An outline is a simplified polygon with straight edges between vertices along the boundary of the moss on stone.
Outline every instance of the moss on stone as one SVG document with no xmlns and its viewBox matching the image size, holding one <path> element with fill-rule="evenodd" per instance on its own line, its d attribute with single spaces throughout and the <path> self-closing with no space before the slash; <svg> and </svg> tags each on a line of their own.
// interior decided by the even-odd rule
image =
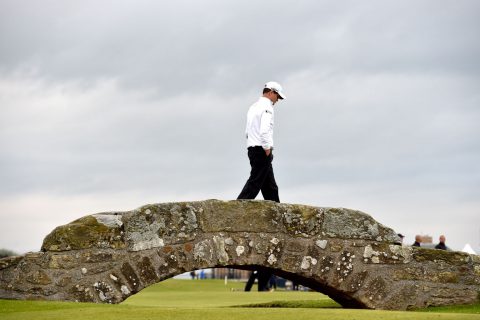
<svg viewBox="0 0 480 320">
<path fill-rule="evenodd" d="M 66 225 L 58 227 L 46 237 L 43 243 L 42 248 L 43 251 L 60 251 L 84 249 L 96 247 L 99 248 L 124 248 L 125 246 L 120 228 L 112 228 L 98 222 L 96 218 L 92 216 L 86 216 Z"/>
<path fill-rule="evenodd" d="M 269 201 L 240 200 L 230 201 L 225 201 L 209 200 L 204 203 L 202 211 L 198 213 L 199 219 L 199 225 L 204 232 L 220 232 L 224 231 L 239 232 L 276 232 L 281 231 L 281 215 L 277 207 L 273 202 Z M 221 219 L 218 218 L 221 214 Z"/>
<path fill-rule="evenodd" d="M 41 270 L 38 270 L 27 276 L 26 280 L 31 283 L 33 284 L 42 285 L 47 285 L 53 282 L 52 281 L 51 279 L 45 271 Z"/>
<path fill-rule="evenodd" d="M 285 227 L 287 232 L 295 236 L 299 236 L 308 237 L 319 233 L 322 227 L 323 213 L 318 208 L 300 205 L 285 205 L 285 212 L 282 213 L 283 219 L 283 224 Z"/>
<path fill-rule="evenodd" d="M 2 270 L 12 266 L 16 266 L 23 258 L 22 256 L 11 256 L 9 257 L 8 257 L 0 259 L 0 270 Z"/>
<path fill-rule="evenodd" d="M 413 259 L 419 262 L 434 261 L 443 261 L 453 265 L 463 265 L 469 259 L 470 259 L 468 254 L 460 252 L 454 252 L 443 250 L 415 247 L 413 253 Z"/>
<path fill-rule="evenodd" d="M 423 278 L 422 272 L 424 272 L 419 268 L 410 268 L 406 268 L 398 269 L 393 272 L 393 279 L 396 280 L 418 280 Z"/>
<path fill-rule="evenodd" d="M 439 282 L 446 283 L 458 283 L 459 281 L 459 275 L 453 272 L 441 272 L 438 274 L 438 278 Z"/>
</svg>

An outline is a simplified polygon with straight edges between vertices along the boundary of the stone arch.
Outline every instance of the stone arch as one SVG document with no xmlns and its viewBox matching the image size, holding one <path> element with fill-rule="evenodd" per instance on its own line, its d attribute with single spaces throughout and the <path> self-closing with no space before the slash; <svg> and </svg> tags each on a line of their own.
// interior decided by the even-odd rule
<svg viewBox="0 0 480 320">
<path fill-rule="evenodd" d="M 270 268 L 280 275 L 297 281 L 326 294 L 345 307 L 392 309 L 403 310 L 407 308 L 478 302 L 480 279 L 480 259 L 476 256 L 455 252 L 449 252 L 395 245 L 398 240 L 395 232 L 363 212 L 341 208 L 326 208 L 248 200 L 226 201 L 208 200 L 204 201 L 146 205 L 133 211 L 104 213 L 87 216 L 52 231 L 44 240 L 41 252 L 0 260 L 0 298 L 61 300 L 118 303 L 152 284 L 191 270 L 227 266 L 238 268 Z"/>
</svg>

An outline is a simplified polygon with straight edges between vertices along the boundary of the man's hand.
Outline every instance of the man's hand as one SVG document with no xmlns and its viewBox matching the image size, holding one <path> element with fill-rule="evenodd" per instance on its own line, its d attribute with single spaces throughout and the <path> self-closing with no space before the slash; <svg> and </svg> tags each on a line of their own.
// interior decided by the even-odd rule
<svg viewBox="0 0 480 320">
<path fill-rule="evenodd" d="M 270 156 L 271 152 L 271 149 L 266 149 L 265 152 L 267 157 Z"/>
</svg>

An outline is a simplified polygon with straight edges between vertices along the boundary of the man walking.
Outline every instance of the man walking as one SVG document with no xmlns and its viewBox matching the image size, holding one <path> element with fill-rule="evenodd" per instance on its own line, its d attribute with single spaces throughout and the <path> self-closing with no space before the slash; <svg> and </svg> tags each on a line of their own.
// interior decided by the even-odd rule
<svg viewBox="0 0 480 320">
<path fill-rule="evenodd" d="M 246 136 L 248 151 L 248 155 L 251 167 L 250 176 L 237 199 L 255 199 L 260 190 L 265 200 L 271 200 L 276 202 L 280 202 L 277 185 L 274 176 L 272 164 L 274 143 L 273 141 L 274 112 L 273 107 L 278 101 L 285 98 L 281 85 L 276 82 L 267 82 L 264 87 L 263 94 L 256 103 L 251 106 L 247 114 Z M 268 270 L 260 269 L 252 271 L 249 279 L 245 287 L 245 291 L 250 291 L 256 278 L 258 278 L 258 291 L 268 291 L 269 282 L 268 281 L 272 275 Z"/>
<path fill-rule="evenodd" d="M 285 95 L 280 84 L 272 81 L 265 84 L 263 91 L 263 95 L 249 109 L 247 116 L 246 135 L 248 152 L 251 168 L 250 176 L 237 199 L 255 199 L 260 190 L 265 200 L 271 200 L 276 202 L 280 202 L 277 185 L 274 176 L 272 164 L 274 143 L 273 142 L 274 111 L 273 107 L 280 99 L 285 99 Z"/>
</svg>

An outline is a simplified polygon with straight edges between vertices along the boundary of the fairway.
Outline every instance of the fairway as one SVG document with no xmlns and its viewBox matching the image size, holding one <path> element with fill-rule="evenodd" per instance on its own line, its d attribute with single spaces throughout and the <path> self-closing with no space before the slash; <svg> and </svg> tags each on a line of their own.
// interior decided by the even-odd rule
<svg viewBox="0 0 480 320">
<path fill-rule="evenodd" d="M 69 303 L 61 302 L 0 300 L 0 319 L 30 320 L 83 319 L 100 319 L 104 320 L 123 319 L 190 319 L 194 320 L 215 319 L 292 319 L 298 320 L 305 319 L 355 319 L 359 320 L 376 319 L 420 319 L 424 320 L 435 319 L 480 319 L 478 307 L 462 308 L 458 311 L 467 313 L 455 313 L 455 309 L 450 309 L 449 313 L 427 312 L 409 312 L 344 309 L 326 296 L 314 292 L 286 291 L 280 290 L 272 292 L 243 292 L 244 283 L 232 281 L 225 284 L 223 280 L 184 280 L 170 279 L 149 287 L 118 305 L 106 305 L 87 303 Z M 263 306 L 278 306 L 275 308 L 268 308 Z"/>
<path fill-rule="evenodd" d="M 270 292 L 260 292 L 256 291 L 256 286 L 253 287 L 251 292 L 243 292 L 245 282 L 230 281 L 225 285 L 224 280 L 181 280 L 171 279 L 145 289 L 139 294 L 130 297 L 122 303 L 122 305 L 137 306 L 163 307 L 168 308 L 203 308 L 237 306 L 264 303 L 275 301 L 303 301 L 307 300 L 313 302 L 325 307 L 341 307 L 327 296 L 314 292 L 310 292 L 288 291 L 282 290 Z"/>
</svg>

